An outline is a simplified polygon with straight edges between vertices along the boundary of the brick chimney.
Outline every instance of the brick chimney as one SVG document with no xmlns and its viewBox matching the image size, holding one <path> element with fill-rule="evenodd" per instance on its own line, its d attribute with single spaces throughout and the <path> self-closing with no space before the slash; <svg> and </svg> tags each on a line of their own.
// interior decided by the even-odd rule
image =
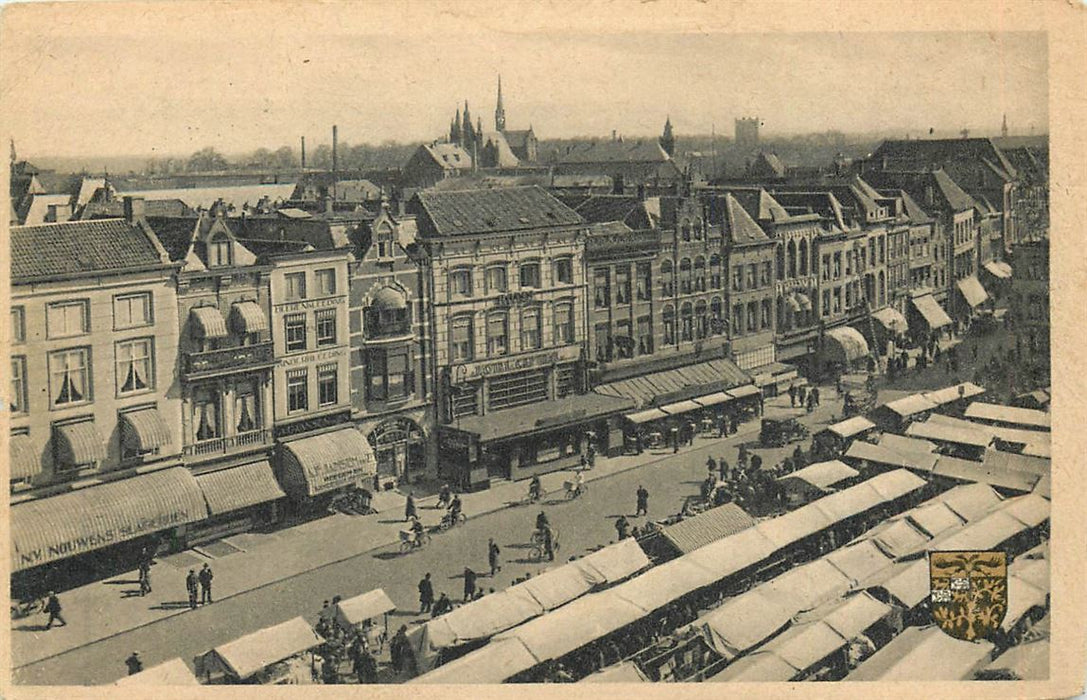
<svg viewBox="0 0 1087 700">
<path fill-rule="evenodd" d="M 124 196 L 123 201 L 123 214 L 126 221 L 133 224 L 145 218 L 145 201 L 143 197 Z"/>
</svg>

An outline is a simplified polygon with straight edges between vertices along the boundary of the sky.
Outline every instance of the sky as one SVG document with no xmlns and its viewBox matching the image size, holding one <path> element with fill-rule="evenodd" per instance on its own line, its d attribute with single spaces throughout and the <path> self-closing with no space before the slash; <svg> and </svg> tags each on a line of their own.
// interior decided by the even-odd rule
<svg viewBox="0 0 1087 700">
<path fill-rule="evenodd" d="M 331 124 L 338 124 L 341 143 L 430 140 L 446 134 L 454 110 L 465 101 L 493 129 L 495 80 L 502 75 L 508 129 L 533 127 L 540 138 L 619 134 L 633 137 L 659 134 L 667 116 L 679 134 L 731 134 L 736 116 L 759 116 L 765 135 L 828 131 L 926 134 L 930 127 L 946 132 L 997 133 L 1005 113 L 1013 133 L 1045 132 L 1049 120 L 1046 34 L 1026 32 L 738 34 L 704 30 L 599 32 L 554 29 L 510 32 L 504 22 L 436 20 L 400 33 L 395 19 L 330 23 L 327 14 L 288 22 L 261 19 L 277 5 L 253 5 L 246 12 L 190 14 L 182 22 L 146 12 L 129 12 L 124 21 L 78 22 L 59 14 L 34 18 L 35 32 L 15 31 L 9 21 L 0 54 L 4 78 L 0 101 L 8 106 L 8 127 L 22 155 L 185 155 L 208 145 L 228 154 L 297 144 L 303 134 L 309 147 L 330 141 Z"/>
</svg>

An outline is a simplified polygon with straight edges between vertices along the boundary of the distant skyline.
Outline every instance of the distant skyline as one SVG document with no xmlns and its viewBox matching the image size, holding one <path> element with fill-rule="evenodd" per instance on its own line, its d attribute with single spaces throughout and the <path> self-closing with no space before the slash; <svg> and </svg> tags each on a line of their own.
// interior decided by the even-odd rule
<svg viewBox="0 0 1087 700">
<path fill-rule="evenodd" d="M 256 23 L 210 32 L 202 21 L 190 32 L 165 32 L 161 18 L 143 15 L 105 33 L 76 33 L 65 23 L 48 24 L 34 37 L 7 33 L 2 53 L 8 72 L 4 96 L 13 117 L 8 125 L 21 157 L 178 156 L 209 146 L 228 154 L 289 145 L 297 150 L 302 134 L 312 146 L 330 142 L 331 124 L 338 124 L 341 143 L 420 142 L 443 137 L 455 110 L 467 99 L 473 113 L 492 129 L 497 75 L 502 74 L 508 128 L 534 127 L 539 138 L 607 137 L 614 130 L 629 137 L 656 136 L 669 116 L 678 136 L 711 133 L 731 137 L 735 117 L 759 116 L 767 136 L 819 132 L 927 134 L 929 128 L 952 135 L 965 128 L 976 134 L 998 134 L 1005 113 L 1012 133 L 1045 132 L 1048 126 L 1048 81 L 1046 36 L 1039 32 L 733 34 L 680 32 L 603 34 L 576 32 L 394 32 L 324 33 L 301 22 L 287 34 L 260 32 Z"/>
</svg>

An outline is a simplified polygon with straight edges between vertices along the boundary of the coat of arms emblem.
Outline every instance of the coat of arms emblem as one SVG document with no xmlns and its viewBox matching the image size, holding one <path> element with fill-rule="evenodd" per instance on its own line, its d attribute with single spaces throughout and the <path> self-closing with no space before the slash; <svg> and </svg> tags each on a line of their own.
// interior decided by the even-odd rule
<svg viewBox="0 0 1087 700">
<path fill-rule="evenodd" d="M 930 606 L 933 619 L 946 634 L 967 641 L 986 638 L 999 628 L 1007 612 L 1008 593 L 1007 578 L 1007 557 L 1004 551 L 934 551 L 929 554 L 930 582 Z"/>
</svg>

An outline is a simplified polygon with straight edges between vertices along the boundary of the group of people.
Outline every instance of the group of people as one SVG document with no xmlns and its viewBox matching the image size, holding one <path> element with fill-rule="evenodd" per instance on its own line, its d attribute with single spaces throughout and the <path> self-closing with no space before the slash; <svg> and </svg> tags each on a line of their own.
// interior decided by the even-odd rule
<svg viewBox="0 0 1087 700">
<path fill-rule="evenodd" d="M 795 407 L 799 406 L 805 408 L 809 414 L 820 404 L 820 395 L 818 386 L 814 386 L 809 389 L 806 385 L 802 385 L 790 384 L 788 391 L 791 407 Z"/>
<path fill-rule="evenodd" d="M 198 604 L 209 604 L 213 602 L 212 595 L 212 583 L 214 575 L 209 565 L 205 563 L 198 575 L 195 570 L 190 569 L 186 577 L 186 587 L 188 594 L 188 601 L 191 609 L 195 609 Z"/>
<path fill-rule="evenodd" d="M 359 684 L 371 684 L 378 683 L 378 664 L 370 637 L 372 622 L 368 621 L 360 628 L 346 629 L 336 621 L 335 610 L 342 597 L 336 595 L 330 601 L 324 601 L 315 630 L 325 639 L 316 652 L 321 659 L 319 669 L 319 679 L 324 684 L 337 684 L 342 682 L 342 675 L 341 671 L 344 659 L 350 662 L 351 672 Z M 383 636 L 379 636 L 377 653 L 381 651 Z"/>
</svg>

